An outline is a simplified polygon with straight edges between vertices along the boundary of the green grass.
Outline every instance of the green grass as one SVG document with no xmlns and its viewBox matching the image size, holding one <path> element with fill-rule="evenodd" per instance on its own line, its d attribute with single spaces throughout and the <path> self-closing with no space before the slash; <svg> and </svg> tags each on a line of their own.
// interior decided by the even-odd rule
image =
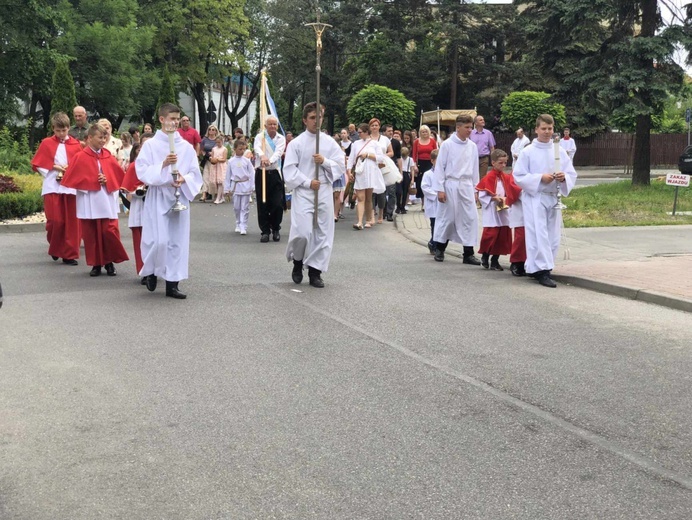
<svg viewBox="0 0 692 520">
<path fill-rule="evenodd" d="M 672 211 L 675 191 L 674 187 L 665 185 L 665 180 L 658 180 L 645 187 L 634 186 L 628 181 L 577 188 L 572 191 L 569 197 L 562 199 L 567 208 L 563 211 L 564 227 L 596 227 L 692 224 L 692 215 L 667 215 Z M 680 188 L 676 212 L 683 211 L 692 212 L 692 188 Z"/>
</svg>

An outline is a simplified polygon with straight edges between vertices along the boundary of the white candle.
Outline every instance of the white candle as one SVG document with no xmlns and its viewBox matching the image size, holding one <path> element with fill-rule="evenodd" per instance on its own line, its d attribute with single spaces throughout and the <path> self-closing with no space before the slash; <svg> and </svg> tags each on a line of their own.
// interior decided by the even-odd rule
<svg viewBox="0 0 692 520">
<path fill-rule="evenodd" d="M 169 143 L 169 149 L 171 154 L 175 154 L 175 144 L 174 146 L 175 138 L 175 132 L 170 132 L 168 133 Z M 172 171 L 177 171 L 177 163 L 173 163 L 175 164 L 172 164 Z"/>
<path fill-rule="evenodd" d="M 556 173 L 561 171 L 560 149 L 560 145 L 558 140 L 554 141 L 554 160 L 553 173 Z"/>
</svg>

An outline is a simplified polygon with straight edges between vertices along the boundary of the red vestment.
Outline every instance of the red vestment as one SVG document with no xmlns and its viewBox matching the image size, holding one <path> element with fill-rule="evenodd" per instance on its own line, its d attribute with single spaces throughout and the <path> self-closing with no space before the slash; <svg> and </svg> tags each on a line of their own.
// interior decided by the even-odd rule
<svg viewBox="0 0 692 520">
<path fill-rule="evenodd" d="M 505 255 L 510 253 L 512 245 L 512 234 L 509 226 L 498 226 L 496 227 L 484 227 L 479 247 L 479 253 L 483 254 L 498 255 Z M 484 191 L 494 197 L 497 193 L 497 183 L 501 181 L 506 196 L 510 190 L 509 183 L 509 176 L 503 172 L 492 168 L 480 181 L 475 188 L 479 191 Z"/>
<path fill-rule="evenodd" d="M 81 236 L 80 224 L 76 214 L 76 195 L 65 193 L 45 193 L 43 196 L 46 221 L 47 240 L 49 244 L 48 254 L 52 256 L 67 259 L 78 259 Z M 40 168 L 50 171 L 54 167 L 57 150 L 62 141 L 56 135 L 43 140 L 31 162 L 34 172 Z M 74 158 L 82 149 L 78 140 L 69 137 L 64 142 L 68 165 L 72 162 Z"/>
<path fill-rule="evenodd" d="M 145 184 L 138 179 L 135 168 L 135 164 L 133 161 L 128 167 L 123 179 L 122 183 L 121 188 L 129 192 L 134 192 L 138 186 Z"/>
<path fill-rule="evenodd" d="M 124 172 L 114 157 L 104 148 L 99 154 L 87 146 L 82 152 L 77 155 L 66 171 L 62 184 L 66 187 L 84 191 L 100 191 L 102 186 L 98 180 L 99 166 L 106 179 L 106 188 L 109 195 L 119 190 L 124 176 Z M 102 266 L 109 263 L 118 263 L 130 260 L 121 242 L 117 218 L 82 218 L 81 220 L 87 266 Z"/>
</svg>

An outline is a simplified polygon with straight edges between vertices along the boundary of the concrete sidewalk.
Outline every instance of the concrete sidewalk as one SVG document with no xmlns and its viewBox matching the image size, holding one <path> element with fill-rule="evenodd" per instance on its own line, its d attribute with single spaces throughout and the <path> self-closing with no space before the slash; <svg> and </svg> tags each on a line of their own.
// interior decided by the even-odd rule
<svg viewBox="0 0 692 520">
<path fill-rule="evenodd" d="M 627 298 L 649 302 L 692 313 L 692 225 L 676 226 L 592 228 L 577 228 L 565 229 L 560 250 L 553 275 L 556 280 L 566 283 Z M 424 247 L 427 255 L 427 243 L 430 238 L 429 222 L 420 210 L 420 205 L 409 206 L 408 214 L 396 215 L 395 224 L 400 233 Z M 461 258 L 461 245 L 450 243 L 446 254 Z M 502 257 L 501 262 L 505 267 L 509 266 L 508 257 Z M 512 277 L 508 270 L 496 275 Z"/>
</svg>

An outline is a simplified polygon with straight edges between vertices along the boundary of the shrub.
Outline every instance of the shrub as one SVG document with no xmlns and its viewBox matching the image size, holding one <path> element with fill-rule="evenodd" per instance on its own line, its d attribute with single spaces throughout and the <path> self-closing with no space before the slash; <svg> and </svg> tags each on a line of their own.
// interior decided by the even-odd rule
<svg viewBox="0 0 692 520">
<path fill-rule="evenodd" d="M 7 127 L 0 128 L 0 167 L 21 173 L 32 173 L 31 160 L 31 155 L 26 132 L 23 132 L 19 140 L 15 139 Z"/>
<path fill-rule="evenodd" d="M 3 175 L 0 175 L 0 194 L 7 193 L 18 193 L 23 191 L 19 186 L 17 186 L 12 177 L 7 176 Z"/>
<path fill-rule="evenodd" d="M 43 201 L 40 190 L 24 193 L 8 193 L 0 194 L 0 220 L 25 217 L 26 216 L 43 210 Z"/>
<path fill-rule="evenodd" d="M 21 175 L 12 174 L 6 175 L 0 175 L 0 185 L 12 183 L 18 191 L 3 192 L 0 188 L 0 220 L 25 217 L 26 216 L 43 210 L 43 200 L 41 194 L 42 178 L 39 174 Z"/>
<path fill-rule="evenodd" d="M 353 96 L 347 107 L 347 115 L 350 122 L 357 124 L 366 123 L 372 118 L 378 118 L 382 125 L 391 124 L 396 128 L 409 128 L 415 117 L 415 102 L 408 100 L 401 92 L 383 86 L 371 84 L 365 87 Z"/>
</svg>

